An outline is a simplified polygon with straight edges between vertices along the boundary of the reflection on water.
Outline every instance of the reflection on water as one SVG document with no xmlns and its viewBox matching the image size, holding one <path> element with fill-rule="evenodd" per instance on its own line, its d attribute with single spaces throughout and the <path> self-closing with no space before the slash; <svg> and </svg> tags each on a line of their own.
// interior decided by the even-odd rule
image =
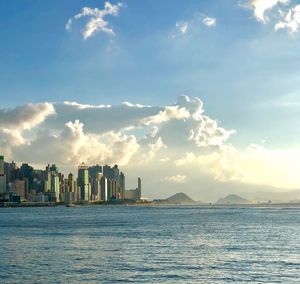
<svg viewBox="0 0 300 284">
<path fill-rule="evenodd" d="M 49 208 L 0 208 L 0 283 L 74 283 L 78 282 L 89 283 L 114 283 L 118 282 L 153 283 L 300 283 L 300 208 L 270 208 L 184 207 L 87 206 L 72 208 L 61 207 Z"/>
</svg>

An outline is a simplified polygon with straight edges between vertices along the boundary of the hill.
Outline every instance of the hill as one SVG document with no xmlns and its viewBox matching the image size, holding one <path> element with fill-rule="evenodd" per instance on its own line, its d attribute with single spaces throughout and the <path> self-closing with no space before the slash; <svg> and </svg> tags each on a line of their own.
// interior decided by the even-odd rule
<svg viewBox="0 0 300 284">
<path fill-rule="evenodd" d="M 230 195 L 229 195 L 224 198 L 219 199 L 216 203 L 217 204 L 251 204 L 252 202 L 237 195 L 232 194 Z"/>
<path fill-rule="evenodd" d="M 184 193 L 180 192 L 182 193 L 177 193 L 174 195 L 166 199 L 167 203 L 174 204 L 192 204 L 196 203 L 196 202 Z"/>
</svg>

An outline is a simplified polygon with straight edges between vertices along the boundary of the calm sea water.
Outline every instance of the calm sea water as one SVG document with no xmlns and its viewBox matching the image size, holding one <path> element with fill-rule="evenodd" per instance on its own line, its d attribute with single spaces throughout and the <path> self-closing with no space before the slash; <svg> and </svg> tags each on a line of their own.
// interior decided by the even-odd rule
<svg viewBox="0 0 300 284">
<path fill-rule="evenodd" d="M 70 208 L 60 206 L 53 208 L 0 208 L 0 283 L 136 283 L 300 283 L 300 208 L 283 207 L 261 208 L 182 206 L 172 207 L 96 206 L 89 206 Z"/>
</svg>

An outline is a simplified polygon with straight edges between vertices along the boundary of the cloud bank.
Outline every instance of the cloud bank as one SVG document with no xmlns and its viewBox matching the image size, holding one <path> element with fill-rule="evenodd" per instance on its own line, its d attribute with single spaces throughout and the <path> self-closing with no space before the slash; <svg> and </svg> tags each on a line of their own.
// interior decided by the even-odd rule
<svg viewBox="0 0 300 284">
<path fill-rule="evenodd" d="M 235 183 L 273 186 L 285 188 L 294 188 L 300 185 L 300 179 L 298 173 L 300 169 L 294 157 L 300 157 L 300 153 L 296 151 L 278 150 L 271 150 L 258 145 L 251 145 L 244 150 L 238 149 L 230 144 L 230 138 L 236 131 L 220 126 L 219 122 L 205 113 L 203 103 L 198 97 L 190 98 L 185 95 L 181 95 L 174 104 L 163 106 L 145 106 L 128 102 L 117 105 L 88 105 L 75 102 L 29 104 L 10 109 L 0 109 L 0 154 L 4 154 L 7 160 L 15 160 L 19 162 L 27 162 L 38 165 L 44 165 L 48 163 L 56 163 L 63 168 L 76 170 L 77 165 L 83 162 L 90 164 L 118 164 L 136 176 L 145 176 L 152 180 L 158 190 L 164 190 L 172 184 L 174 190 L 183 183 L 188 188 L 197 188 L 202 184 L 208 185 L 214 182 L 223 183 Z M 152 186 L 150 181 L 148 185 L 150 192 Z"/>
</svg>

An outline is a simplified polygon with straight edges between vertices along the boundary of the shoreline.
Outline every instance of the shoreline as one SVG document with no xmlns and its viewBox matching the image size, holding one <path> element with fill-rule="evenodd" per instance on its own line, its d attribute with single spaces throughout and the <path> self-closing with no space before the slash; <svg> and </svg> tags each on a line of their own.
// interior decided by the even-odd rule
<svg viewBox="0 0 300 284">
<path fill-rule="evenodd" d="M 64 203 L 46 202 L 42 203 L 32 202 L 23 202 L 19 203 L 11 202 L 4 202 L 0 204 L 0 208 L 15 208 L 38 207 L 53 207 L 62 206 L 75 208 L 73 207 L 92 206 L 132 206 L 155 207 L 174 207 L 174 206 L 178 207 L 182 206 L 183 207 L 189 206 L 190 207 L 221 208 L 225 207 L 230 208 L 230 207 L 235 208 L 239 208 L 243 207 L 252 208 L 258 207 L 263 208 L 263 207 L 267 208 L 278 207 L 300 207 L 300 203 L 264 203 L 242 204 L 212 204 L 206 203 L 184 204 L 180 204 L 164 203 L 164 204 L 152 202 L 131 203 L 121 202 L 105 202 L 101 203 L 97 202 L 93 203 L 71 203 L 72 206 L 68 206 L 71 204 L 69 203 Z"/>
</svg>

